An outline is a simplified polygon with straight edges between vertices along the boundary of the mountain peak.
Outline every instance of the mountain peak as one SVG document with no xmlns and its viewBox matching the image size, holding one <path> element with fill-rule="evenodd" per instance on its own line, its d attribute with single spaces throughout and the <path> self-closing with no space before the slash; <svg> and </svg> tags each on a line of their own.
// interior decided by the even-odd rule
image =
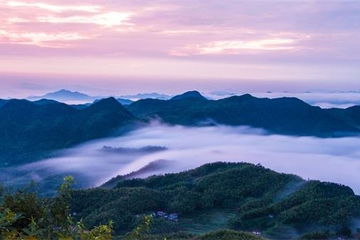
<svg viewBox="0 0 360 240">
<path fill-rule="evenodd" d="M 49 96 L 64 97 L 84 97 L 88 98 L 89 96 L 85 94 L 75 91 L 71 91 L 66 89 L 62 89 L 60 90 L 46 94 L 45 96 Z"/>
<path fill-rule="evenodd" d="M 177 95 L 170 99 L 171 100 L 176 100 L 191 99 L 195 99 L 208 100 L 203 96 L 199 93 L 200 92 L 193 90 L 195 91 L 189 91 L 184 93 L 180 95 Z"/>
<path fill-rule="evenodd" d="M 66 89 L 62 89 L 54 92 L 51 92 L 41 96 L 34 96 L 27 98 L 30 100 L 34 101 L 42 99 L 49 99 L 58 101 L 63 102 L 73 101 L 90 102 L 94 100 L 94 97 L 92 97 L 83 93 L 82 93 L 75 91 L 71 91 Z"/>
<path fill-rule="evenodd" d="M 91 105 L 90 106 L 90 107 L 95 108 L 101 108 L 99 109 L 108 108 L 115 108 L 122 107 L 122 105 L 113 97 L 108 97 L 110 98 L 106 98 L 100 99 L 100 100 L 96 102 Z"/>
</svg>

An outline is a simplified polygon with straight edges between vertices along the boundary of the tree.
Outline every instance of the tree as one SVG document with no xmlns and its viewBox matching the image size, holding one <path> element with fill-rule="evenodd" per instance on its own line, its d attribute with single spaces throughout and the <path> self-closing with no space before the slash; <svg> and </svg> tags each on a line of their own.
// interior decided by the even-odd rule
<svg viewBox="0 0 360 240">
<path fill-rule="evenodd" d="M 88 239 L 90 240 L 95 239 L 101 240 L 112 239 L 112 223 L 110 220 L 109 224 L 97 226 L 90 230 L 86 229 L 82 220 L 74 222 L 69 210 L 68 202 L 71 197 L 71 186 L 73 182 L 73 178 L 69 176 L 64 178 L 63 182 L 59 188 L 57 195 L 51 198 L 40 198 L 35 192 L 31 191 L 32 185 L 25 189 L 19 190 L 12 194 L 6 194 L 0 191 L 0 239 L 79 239 L 83 240 Z"/>
</svg>

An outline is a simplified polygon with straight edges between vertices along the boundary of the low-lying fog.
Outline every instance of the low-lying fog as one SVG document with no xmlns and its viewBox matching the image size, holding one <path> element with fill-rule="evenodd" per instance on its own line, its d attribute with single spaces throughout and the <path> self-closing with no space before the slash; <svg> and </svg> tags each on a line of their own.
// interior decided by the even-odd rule
<svg viewBox="0 0 360 240">
<path fill-rule="evenodd" d="M 279 172 L 290 173 L 298 175 L 305 179 L 315 179 L 340 183 L 352 187 L 356 193 L 360 195 L 360 183 L 359 179 L 360 167 L 360 138 L 350 138 L 322 139 L 311 137 L 296 137 L 273 135 L 267 135 L 258 130 L 241 127 L 228 127 L 224 126 L 193 128 L 178 126 L 168 126 L 154 123 L 147 127 L 131 132 L 124 136 L 91 142 L 66 151 L 60 157 L 49 159 L 20 167 L 17 171 L 30 174 L 36 180 L 40 180 L 54 173 L 70 173 L 82 181 L 81 186 L 86 187 L 98 186 L 116 175 L 122 175 L 137 171 L 152 162 L 159 160 L 168 160 L 157 162 L 156 166 L 140 173 L 136 176 L 144 177 L 149 175 L 176 172 L 194 168 L 206 163 L 219 161 L 236 162 L 249 162 L 261 165 Z"/>
</svg>

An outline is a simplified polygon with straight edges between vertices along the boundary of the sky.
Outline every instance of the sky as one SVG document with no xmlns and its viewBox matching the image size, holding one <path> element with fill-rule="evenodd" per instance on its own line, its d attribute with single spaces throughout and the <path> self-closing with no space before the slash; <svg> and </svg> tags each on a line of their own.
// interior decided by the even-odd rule
<svg viewBox="0 0 360 240">
<path fill-rule="evenodd" d="M 111 1 L 86 0 L 78 2 L 67 0 L 24 0 L 14 1 L 0 0 L 0 97 L 24 96 L 52 91 L 62 88 L 87 92 L 91 94 L 126 94 L 150 91 L 173 93 L 191 89 L 206 90 L 268 91 L 266 90 L 293 91 L 325 90 L 334 91 L 359 90 L 360 62 L 360 1 L 356 0 L 264 0 L 260 1 L 248 0 L 219 0 L 199 1 L 133 0 Z"/>
</svg>

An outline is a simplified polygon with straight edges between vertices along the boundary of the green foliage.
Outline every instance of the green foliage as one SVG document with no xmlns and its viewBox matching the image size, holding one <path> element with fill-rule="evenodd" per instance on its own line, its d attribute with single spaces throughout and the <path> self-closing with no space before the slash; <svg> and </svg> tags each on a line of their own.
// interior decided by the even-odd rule
<svg viewBox="0 0 360 240">
<path fill-rule="evenodd" d="M 215 231 L 211 231 L 205 234 L 197 235 L 186 233 L 181 232 L 168 234 L 142 234 L 135 238 L 125 238 L 126 240 L 128 239 L 141 240 L 139 239 L 154 240 L 265 240 L 265 238 L 258 236 L 255 235 L 251 233 L 244 232 L 225 229 L 221 230 Z"/>
<path fill-rule="evenodd" d="M 112 223 L 105 225 L 96 226 L 91 230 L 86 229 L 82 221 L 74 222 L 70 214 L 70 210 L 67 204 L 71 197 L 71 185 L 73 182 L 73 177 L 65 177 L 63 183 L 59 188 L 57 196 L 50 198 L 41 198 L 37 196 L 35 192 L 31 192 L 31 187 L 11 194 L 2 193 L 1 198 L 0 211 L 0 238 L 3 239 L 86 239 L 92 240 L 99 239 L 112 239 Z"/>
<path fill-rule="evenodd" d="M 329 237 L 327 233 L 323 232 L 310 232 L 312 233 L 307 233 L 303 234 L 300 238 L 302 240 L 325 240 L 329 239 Z"/>
<path fill-rule="evenodd" d="M 266 230 L 276 234 L 278 228 L 282 226 L 291 226 L 301 232 L 311 231 L 325 229 L 329 230 L 343 226 L 349 226 L 352 218 L 359 216 L 360 205 L 360 201 L 359 197 L 354 195 L 353 191 L 348 187 L 337 184 L 317 181 L 309 181 L 300 189 L 291 194 L 287 197 L 278 201 L 262 202 L 257 201 L 248 203 L 239 208 L 238 214 L 231 222 L 231 226 L 237 229 L 244 229 L 248 230 L 256 228 L 260 230 Z"/>
<path fill-rule="evenodd" d="M 229 239 L 236 240 L 264 240 L 264 238 L 260 237 L 250 233 L 236 231 L 230 230 L 219 230 L 195 237 L 194 236 L 193 240 L 231 240 Z"/>
<path fill-rule="evenodd" d="M 0 236 L 7 236 L 12 235 L 15 231 L 16 233 L 16 228 L 12 226 L 13 224 L 21 218 L 21 214 L 13 212 L 8 208 L 1 206 L 0 209 Z"/>
<path fill-rule="evenodd" d="M 138 224 L 138 226 L 132 231 L 126 235 L 126 239 L 131 240 L 135 239 L 136 240 L 140 239 L 144 239 L 144 235 L 148 233 L 152 220 L 152 216 L 150 215 L 145 215 L 142 222 Z"/>
<path fill-rule="evenodd" d="M 120 177 L 111 181 L 118 181 L 117 187 L 113 189 L 101 189 L 79 190 L 74 192 L 71 207 L 77 212 L 77 216 L 84 219 L 90 227 L 107 222 L 111 218 L 114 222 L 114 230 L 118 235 L 129 231 L 139 224 L 136 215 L 144 215 L 157 211 L 174 212 L 179 214 L 180 218 L 179 223 L 172 223 L 167 220 L 155 218 L 151 227 L 147 233 L 163 233 L 167 231 L 180 231 L 188 228 L 182 224 L 182 218 L 194 219 L 203 213 L 217 209 L 230 210 L 234 214 L 226 214 L 229 221 L 228 227 L 238 230 L 255 231 L 262 231 L 270 236 L 287 237 L 293 236 L 294 231 L 302 233 L 321 229 L 336 229 L 343 226 L 349 226 L 351 218 L 360 216 L 360 200 L 349 187 L 337 184 L 317 181 L 305 181 L 297 176 L 277 173 L 258 165 L 243 163 L 211 163 L 195 169 L 175 174 L 166 174 L 162 176 L 153 176 L 146 179 L 139 179 L 125 180 Z M 193 229 L 197 227 L 195 223 L 187 229 Z M 187 225 L 192 224 L 188 220 Z"/>
</svg>

